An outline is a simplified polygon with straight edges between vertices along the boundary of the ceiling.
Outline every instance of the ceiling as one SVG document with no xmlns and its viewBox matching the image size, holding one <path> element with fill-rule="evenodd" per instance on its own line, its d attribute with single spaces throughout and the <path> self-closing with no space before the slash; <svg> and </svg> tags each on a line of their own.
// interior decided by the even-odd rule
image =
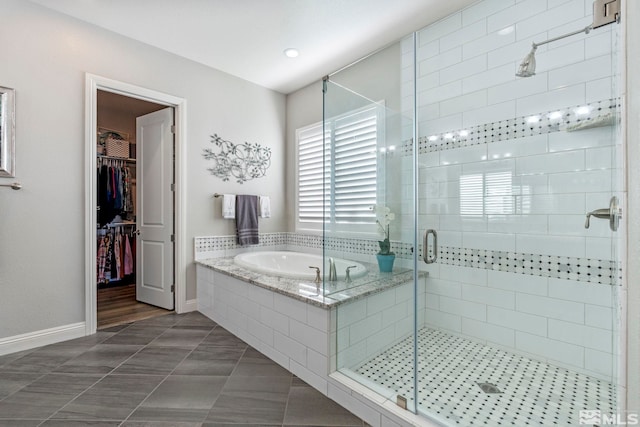
<svg viewBox="0 0 640 427">
<path fill-rule="evenodd" d="M 295 91 L 420 28 L 470 4 L 474 0 L 31 0 L 32 2 L 71 16 L 285 94 Z M 298 58 L 288 58 L 282 52 L 292 46 L 300 51 Z"/>
<path fill-rule="evenodd" d="M 98 124 L 102 121 L 100 116 L 102 113 L 111 114 L 126 113 L 127 116 L 132 117 L 134 127 L 135 129 L 135 118 L 167 107 L 168 106 L 153 103 L 132 97 L 101 90 L 97 90 L 97 100 Z"/>
</svg>

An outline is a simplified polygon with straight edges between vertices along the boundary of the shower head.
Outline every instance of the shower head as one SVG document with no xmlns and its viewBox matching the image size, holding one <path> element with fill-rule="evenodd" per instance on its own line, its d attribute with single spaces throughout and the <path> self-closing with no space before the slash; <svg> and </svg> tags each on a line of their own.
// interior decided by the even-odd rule
<svg viewBox="0 0 640 427">
<path fill-rule="evenodd" d="M 571 36 L 582 33 L 588 34 L 593 28 L 593 25 L 590 24 L 582 29 L 558 36 L 538 43 L 532 43 L 532 49 L 522 61 L 516 74 L 516 76 L 521 77 L 530 77 L 535 75 L 536 63 L 535 56 L 535 52 L 538 46 L 539 46 L 565 38 Z"/>
<path fill-rule="evenodd" d="M 536 63 L 535 56 L 535 52 L 538 46 L 533 42 L 531 51 L 527 54 L 519 66 L 516 76 L 521 77 L 530 77 L 535 75 Z"/>
</svg>

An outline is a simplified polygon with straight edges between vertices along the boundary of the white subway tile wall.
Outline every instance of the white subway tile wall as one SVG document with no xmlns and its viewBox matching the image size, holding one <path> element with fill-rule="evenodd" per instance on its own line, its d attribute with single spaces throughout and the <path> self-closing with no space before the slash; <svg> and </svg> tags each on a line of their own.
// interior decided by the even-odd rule
<svg viewBox="0 0 640 427">
<path fill-rule="evenodd" d="M 339 305 L 336 310 L 337 330 L 337 368 L 355 369 L 413 334 L 414 326 L 413 283 L 406 283 L 395 288 L 349 303 Z M 426 301 L 425 294 L 425 284 L 421 282 L 418 294 L 419 301 Z M 418 328 L 424 326 L 424 316 L 418 316 Z M 417 308 L 423 312 L 425 307 L 423 303 Z"/>
</svg>

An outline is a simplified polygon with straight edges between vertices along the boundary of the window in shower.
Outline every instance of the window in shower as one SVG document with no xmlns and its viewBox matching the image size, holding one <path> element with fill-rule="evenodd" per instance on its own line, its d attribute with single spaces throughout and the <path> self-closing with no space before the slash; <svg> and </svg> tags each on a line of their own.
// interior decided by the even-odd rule
<svg viewBox="0 0 640 427">
<path fill-rule="evenodd" d="M 377 187 L 378 149 L 381 108 L 376 104 L 345 114 L 325 122 L 324 137 L 322 123 L 297 130 L 298 164 L 298 207 L 297 224 L 299 229 L 313 229 L 322 230 L 323 224 L 333 231 L 352 230 L 361 226 L 370 229 L 375 222 L 375 215 L 371 209 L 376 202 Z"/>
</svg>

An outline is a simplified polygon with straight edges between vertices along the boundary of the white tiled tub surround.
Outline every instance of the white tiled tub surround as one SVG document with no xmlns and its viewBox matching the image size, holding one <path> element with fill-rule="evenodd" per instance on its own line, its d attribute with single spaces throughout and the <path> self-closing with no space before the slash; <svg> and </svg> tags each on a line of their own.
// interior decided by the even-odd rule
<svg viewBox="0 0 640 427">
<path fill-rule="evenodd" d="M 484 0 L 418 32 L 416 40 L 417 83 L 411 82 L 413 63 L 412 40 L 406 38 L 403 49 L 406 61 L 403 107 L 408 116 L 412 109 L 415 87 L 418 107 L 419 221 L 421 230 L 432 228 L 439 232 L 440 263 L 419 267 L 428 271 L 425 325 L 447 332 L 615 383 L 617 358 L 616 319 L 617 296 L 620 290 L 620 267 L 612 253 L 623 230 L 611 237 L 607 221 L 593 219 L 589 230 L 584 229 L 586 211 L 608 207 L 610 197 L 622 188 L 617 160 L 622 154 L 618 127 L 612 125 L 571 131 L 575 125 L 599 117 L 620 118 L 620 100 L 614 90 L 618 26 L 611 25 L 537 48 L 537 74 L 530 78 L 515 78 L 517 67 L 535 42 L 585 27 L 592 22 L 592 0 L 544 1 Z M 404 157 L 403 194 L 412 194 L 411 155 Z M 404 140 L 410 145 L 412 128 L 406 127 Z M 405 229 L 402 235 L 409 236 L 413 230 Z"/>
</svg>

